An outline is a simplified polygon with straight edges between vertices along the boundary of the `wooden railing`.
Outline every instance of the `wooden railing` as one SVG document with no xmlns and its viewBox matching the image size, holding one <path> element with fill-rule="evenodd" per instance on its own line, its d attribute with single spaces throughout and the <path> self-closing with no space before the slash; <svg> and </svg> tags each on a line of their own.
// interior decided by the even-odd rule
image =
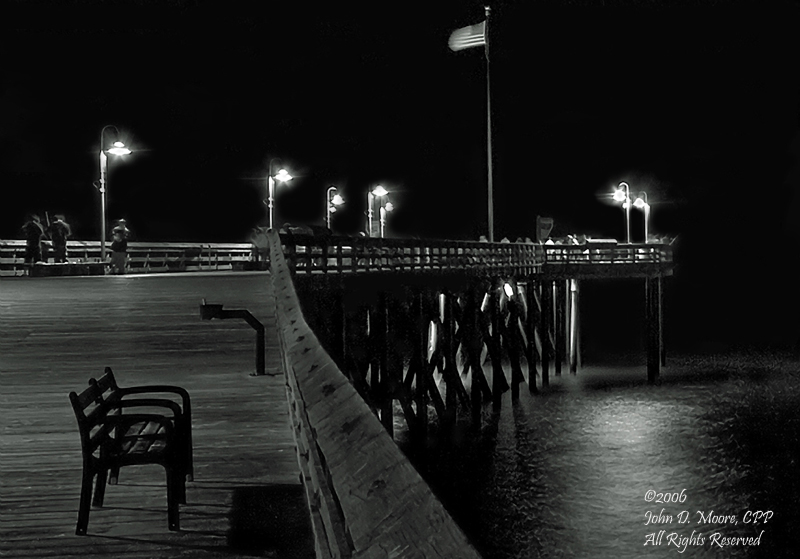
<svg viewBox="0 0 800 559">
<path fill-rule="evenodd" d="M 533 275 L 558 266 L 640 264 L 670 267 L 672 263 L 672 247 L 667 244 L 617 244 L 613 242 L 591 242 L 583 244 L 492 243 L 469 241 L 372 238 L 288 233 L 279 235 L 289 268 L 293 273 L 454 272 L 465 274 L 483 274 Z M 257 262 L 259 252 L 262 259 L 268 259 L 268 253 L 257 251 L 252 243 L 158 243 L 130 242 L 128 248 L 128 266 L 131 273 L 144 273 L 168 271 L 230 270 L 260 267 L 266 270 L 267 262 Z M 24 275 L 25 242 L 21 240 L 0 241 L 0 276 Z M 101 265 L 99 241 L 68 241 L 68 260 L 73 263 Z"/>
<path fill-rule="evenodd" d="M 128 268 L 131 273 L 146 273 L 170 271 L 229 270 L 243 269 L 254 261 L 252 243 L 186 243 L 128 242 Z M 25 274 L 25 240 L 0 240 L 0 276 L 20 276 Z M 69 240 L 67 247 L 67 257 L 70 264 L 77 265 L 95 266 L 102 275 L 100 241 L 83 241 Z M 52 250 L 48 250 L 48 244 L 43 245 L 43 256 L 52 262 Z M 51 265 L 45 262 L 44 266 Z"/>
<path fill-rule="evenodd" d="M 576 264 L 582 263 L 595 264 L 631 264 L 640 263 L 663 264 L 672 262 L 672 247 L 667 244 L 627 244 L 605 243 L 588 243 L 577 245 L 544 245 L 544 262 L 549 265 L 556 265 L 565 263 Z"/>
<path fill-rule="evenodd" d="M 536 243 L 493 243 L 466 241 L 392 239 L 287 234 L 280 237 L 291 272 L 302 274 L 319 273 L 401 272 L 419 272 L 498 273 L 528 276 L 542 272 L 543 268 L 568 264 L 578 265 L 653 264 L 669 267 L 672 262 L 672 248 L 666 244 L 637 244 L 591 243 L 576 245 L 544 245 Z"/>
<path fill-rule="evenodd" d="M 305 319 L 281 245 L 282 239 L 270 232 L 271 278 L 275 296 L 277 331 L 286 380 L 292 427 L 297 446 L 298 460 L 308 500 L 317 558 L 380 557 L 446 557 L 476 559 L 480 556 L 449 514 L 386 431 L 350 382 L 323 348 Z"/>
</svg>

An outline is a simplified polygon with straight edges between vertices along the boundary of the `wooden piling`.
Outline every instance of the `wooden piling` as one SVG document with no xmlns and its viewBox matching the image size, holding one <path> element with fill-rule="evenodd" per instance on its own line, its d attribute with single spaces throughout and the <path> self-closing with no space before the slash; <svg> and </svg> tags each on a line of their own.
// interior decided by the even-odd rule
<svg viewBox="0 0 800 559">
<path fill-rule="evenodd" d="M 446 419 L 448 424 L 454 424 L 456 417 L 456 410 L 458 398 L 457 386 L 456 382 L 461 383 L 455 370 L 456 366 L 455 327 L 455 323 L 452 310 L 452 295 L 448 292 L 444 291 L 439 294 L 441 307 L 442 311 L 441 316 L 443 331 L 443 339 L 444 343 L 443 352 L 443 366 L 442 373 L 446 389 L 445 399 L 446 411 Z"/>
<path fill-rule="evenodd" d="M 526 303 L 525 334 L 527 340 L 526 353 L 525 353 L 528 366 L 528 385 L 530 393 L 537 393 L 538 391 L 536 378 L 537 374 L 537 362 L 539 358 L 539 354 L 536 348 L 536 340 L 539 312 L 536 294 L 536 283 L 533 277 L 528 277 L 526 281 L 525 290 Z"/>
<path fill-rule="evenodd" d="M 571 374 L 576 374 L 580 357 L 579 298 L 579 281 L 576 279 L 570 279 L 569 295 L 569 361 Z"/>
<path fill-rule="evenodd" d="M 647 347 L 647 375 L 649 383 L 655 383 L 658 379 L 660 374 L 661 356 L 661 296 L 660 292 L 661 282 L 661 278 L 657 276 L 655 277 L 650 277 L 645 280 L 645 292 Z"/>
<path fill-rule="evenodd" d="M 423 441 L 427 435 L 428 419 L 427 409 L 428 405 L 427 366 L 427 321 L 424 316 L 423 310 L 421 290 L 417 288 L 413 290 L 411 307 L 412 317 L 411 323 L 416 327 L 414 339 L 415 345 L 412 353 L 410 367 L 415 372 L 416 388 L 414 395 L 417 420 L 417 428 L 414 432 L 416 441 Z"/>
<path fill-rule="evenodd" d="M 554 333 L 555 349 L 555 376 L 561 376 L 562 363 L 565 357 L 565 312 L 566 306 L 564 300 L 567 293 L 566 284 L 569 280 L 559 280 L 554 282 L 555 294 L 555 303 L 554 307 L 555 313 Z"/>
<path fill-rule="evenodd" d="M 500 314 L 498 290 L 496 281 L 492 281 L 489 290 L 489 318 L 491 326 L 491 332 L 487 332 L 486 342 L 492 364 L 492 374 L 493 378 L 492 387 L 492 395 L 493 407 L 496 409 L 501 409 L 502 393 L 509 388 L 502 368 L 502 364 L 500 354 L 501 349 L 500 336 Z"/>
<path fill-rule="evenodd" d="M 551 351 L 550 343 L 553 301 L 552 293 L 553 291 L 553 280 L 543 280 L 541 283 L 541 326 L 540 331 L 542 351 L 542 387 L 545 388 L 549 387 L 549 371 Z"/>
<path fill-rule="evenodd" d="M 521 368 L 522 346 L 519 331 L 520 310 L 519 295 L 516 285 L 512 284 L 512 296 L 508 298 L 507 305 L 508 313 L 507 322 L 503 321 L 503 334 L 504 344 L 511 369 L 511 381 L 512 401 L 519 400 L 519 386 L 524 380 L 524 376 Z"/>
<path fill-rule="evenodd" d="M 387 432 L 392 438 L 394 433 L 393 424 L 393 385 L 388 364 L 389 344 L 391 343 L 389 307 L 388 302 L 388 294 L 383 290 L 378 293 L 376 320 L 375 324 L 379 372 L 379 379 L 377 387 L 372 388 L 380 395 L 377 399 L 380 403 L 380 420 Z"/>
<path fill-rule="evenodd" d="M 665 290 L 665 283 L 663 277 L 659 276 L 659 339 L 660 355 L 661 367 L 666 366 L 666 351 L 664 341 L 664 312 Z"/>
</svg>

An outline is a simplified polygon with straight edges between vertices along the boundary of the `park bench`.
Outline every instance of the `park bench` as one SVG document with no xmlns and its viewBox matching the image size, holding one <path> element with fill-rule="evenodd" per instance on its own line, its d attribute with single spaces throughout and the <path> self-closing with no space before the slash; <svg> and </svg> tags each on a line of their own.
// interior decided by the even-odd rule
<svg viewBox="0 0 800 559">
<path fill-rule="evenodd" d="M 183 428 L 178 426 L 182 411 L 179 404 L 163 399 L 137 398 L 125 401 L 120 397 L 104 398 L 100 382 L 90 380 L 89 387 L 79 394 L 73 391 L 69 396 L 78 423 L 81 441 L 83 464 L 80 502 L 76 535 L 86 535 L 90 506 L 103 506 L 107 479 L 110 473 L 117 473 L 123 466 L 154 464 L 164 466 L 166 474 L 168 513 L 168 526 L 170 530 L 179 530 L 179 502 L 185 502 L 185 478 L 187 474 L 186 451 L 188 447 Z M 170 410 L 170 415 L 138 411 L 150 409 Z M 92 485 L 95 493 L 92 498 Z M 129 409 L 137 410 L 131 413 Z"/>
<path fill-rule="evenodd" d="M 139 406 L 145 405 L 158 408 L 165 408 L 171 411 L 177 436 L 185 445 L 182 451 L 182 456 L 186 481 L 193 481 L 193 462 L 191 416 L 191 404 L 188 391 L 180 387 L 168 385 L 148 385 L 132 386 L 123 388 L 118 385 L 111 367 L 105 367 L 103 376 L 96 380 L 92 378 L 89 383 L 97 383 L 101 391 L 101 398 L 113 406 L 127 397 L 126 402 L 136 401 Z M 118 472 L 113 471 L 109 478 L 109 483 L 115 484 L 118 478 Z M 139 396 L 161 394 L 161 398 L 143 398 Z M 169 394 L 172 398 L 162 398 Z"/>
</svg>

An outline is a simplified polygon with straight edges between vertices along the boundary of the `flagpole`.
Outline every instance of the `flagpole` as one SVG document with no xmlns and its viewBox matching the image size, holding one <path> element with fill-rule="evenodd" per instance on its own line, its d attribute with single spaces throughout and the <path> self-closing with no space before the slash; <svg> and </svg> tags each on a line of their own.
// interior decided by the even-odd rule
<svg viewBox="0 0 800 559">
<path fill-rule="evenodd" d="M 484 35 L 486 66 L 487 90 L 487 128 L 488 192 L 487 198 L 488 214 L 488 238 L 489 242 L 494 242 L 494 226 L 493 203 L 493 183 L 492 160 L 492 141 L 491 118 L 490 76 L 489 39 L 489 23 L 490 7 L 485 5 L 485 12 L 486 18 L 485 22 Z"/>
</svg>

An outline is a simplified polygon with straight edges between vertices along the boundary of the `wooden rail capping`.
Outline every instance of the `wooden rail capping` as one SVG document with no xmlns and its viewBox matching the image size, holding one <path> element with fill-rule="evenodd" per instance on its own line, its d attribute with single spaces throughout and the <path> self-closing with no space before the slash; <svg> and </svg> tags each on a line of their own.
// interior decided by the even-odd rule
<svg viewBox="0 0 800 559">
<path fill-rule="evenodd" d="M 128 246 L 128 259 L 127 266 L 129 273 L 146 273 L 180 271 L 236 270 L 251 266 L 253 259 L 253 245 L 249 243 L 184 243 L 152 242 L 130 242 Z M 103 266 L 99 241 L 68 240 L 67 245 L 67 254 L 68 264 L 40 263 L 33 272 L 37 275 L 103 275 Z M 25 275 L 27 267 L 24 262 L 25 240 L 0 240 L 0 276 L 20 276 Z M 50 253 L 47 242 L 43 242 L 43 255 Z"/>
<path fill-rule="evenodd" d="M 441 557 L 476 558 L 480 556 L 344 375 L 324 350 L 304 319 L 278 234 L 269 231 L 271 273 L 276 303 L 277 328 L 286 376 L 290 415 L 316 542 L 317 557 L 399 558 L 406 557 Z"/>
</svg>

